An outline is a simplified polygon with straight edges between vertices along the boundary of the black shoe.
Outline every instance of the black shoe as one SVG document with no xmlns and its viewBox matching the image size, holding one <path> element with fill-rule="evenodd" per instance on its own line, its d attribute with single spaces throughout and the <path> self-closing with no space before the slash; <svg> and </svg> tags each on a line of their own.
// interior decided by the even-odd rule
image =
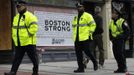
<svg viewBox="0 0 134 75">
<path fill-rule="evenodd" d="M 94 71 L 98 70 L 98 64 L 96 64 L 98 63 L 94 64 Z"/>
<path fill-rule="evenodd" d="M 39 75 L 38 72 L 33 72 L 32 75 Z"/>
<path fill-rule="evenodd" d="M 117 69 L 117 70 L 113 72 L 115 73 L 126 73 L 128 71 L 126 69 L 120 70 L 122 69 Z"/>
<path fill-rule="evenodd" d="M 84 71 L 84 69 L 78 69 L 73 71 L 75 72 L 73 73 L 83 73 Z"/>
<path fill-rule="evenodd" d="M 4 75 L 17 75 L 13 72 L 8 72 L 10 73 L 4 73 Z"/>
<path fill-rule="evenodd" d="M 37 73 L 32 73 L 32 75 L 40 75 Z"/>
</svg>

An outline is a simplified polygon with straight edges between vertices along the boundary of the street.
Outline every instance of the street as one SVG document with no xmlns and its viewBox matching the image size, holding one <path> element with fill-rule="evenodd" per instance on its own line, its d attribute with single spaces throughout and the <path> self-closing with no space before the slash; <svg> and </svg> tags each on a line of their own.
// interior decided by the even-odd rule
<svg viewBox="0 0 134 75">
<path fill-rule="evenodd" d="M 40 63 L 39 70 L 39 75 L 125 75 L 125 73 L 113 73 L 113 71 L 117 69 L 116 63 L 114 59 L 109 59 L 105 61 L 104 67 L 103 69 L 99 69 L 96 71 L 93 70 L 93 66 L 90 60 L 90 62 L 89 62 L 86 71 L 85 69 L 85 73 L 73 73 L 73 70 L 77 69 L 77 66 L 76 61 L 72 61 L 56 62 L 48 62 Z M 32 64 L 30 63 L 22 63 L 19 68 L 19 70 L 17 74 L 18 75 L 31 75 L 32 71 Z M 130 75 L 134 75 L 134 59 L 132 58 L 128 58 L 127 61 L 128 69 L 128 73 L 129 71 Z M 11 64 L 0 64 L 0 75 L 5 75 L 2 73 L 6 72 L 10 72 L 9 71 L 11 67 Z"/>
</svg>

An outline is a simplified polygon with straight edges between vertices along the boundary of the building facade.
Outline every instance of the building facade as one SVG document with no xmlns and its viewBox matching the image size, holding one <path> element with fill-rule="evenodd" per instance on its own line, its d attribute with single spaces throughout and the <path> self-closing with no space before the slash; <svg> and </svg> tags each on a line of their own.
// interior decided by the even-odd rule
<svg viewBox="0 0 134 75">
<path fill-rule="evenodd" d="M 58 19 L 58 23 L 61 25 L 65 25 L 66 22 L 71 23 L 70 21 L 70 17 L 71 17 L 78 13 L 77 12 L 75 5 L 78 1 L 83 2 L 87 12 L 90 12 L 92 15 L 94 12 L 94 8 L 97 4 L 98 5 L 102 7 L 102 11 L 101 13 L 103 17 L 103 26 L 104 30 L 103 37 L 104 46 L 105 54 L 105 58 L 113 58 L 112 51 L 112 45 L 110 41 L 109 40 L 109 32 L 108 25 L 110 21 L 111 17 L 111 0 L 26 0 L 24 1 L 28 2 L 28 10 L 32 12 L 37 15 L 37 17 L 42 19 L 45 20 L 45 24 L 47 23 L 48 19 L 52 19 L 49 21 L 51 25 L 52 24 L 56 22 Z M 13 43 L 11 37 L 11 29 L 13 17 L 16 13 L 15 3 L 14 1 L 16 0 L 2 0 L 0 5 L 2 5 L 0 8 L 0 34 L 2 35 L 0 38 L 0 53 L 2 58 L 4 59 L 13 55 Z M 43 42 L 48 42 L 48 43 L 38 42 L 42 45 L 39 44 L 37 47 L 38 50 L 46 50 L 43 52 L 41 52 L 41 57 L 43 61 L 54 61 L 69 60 L 73 60 L 77 59 L 75 57 L 74 48 L 72 44 L 72 41 L 70 41 L 70 37 L 66 37 L 69 35 L 65 35 L 61 37 L 59 37 L 62 39 L 54 39 L 48 38 L 48 40 Z M 133 56 L 134 36 L 134 29 L 133 31 L 134 25 L 133 21 L 134 17 L 134 14 L 132 14 L 134 9 L 134 4 L 132 0 L 127 0 L 129 1 L 123 0 L 125 1 L 121 0 L 127 8 L 131 8 L 129 10 L 125 9 L 125 11 L 130 11 L 125 14 L 129 14 L 127 19 L 128 19 L 130 25 L 131 31 L 131 35 L 130 39 L 126 45 L 127 56 L 128 54 L 130 58 L 131 57 Z M 70 34 L 71 31 L 68 31 L 67 34 Z M 53 41 L 56 41 L 55 44 L 53 44 Z M 59 18 L 57 14 L 61 15 L 59 16 Z M 59 35 L 55 33 L 54 35 Z M 60 33 L 63 34 L 64 34 L 64 32 Z M 47 20 L 45 17 L 47 16 Z M 68 41 L 70 42 L 66 42 L 66 40 Z M 48 16 L 49 14 L 51 17 Z M 69 17 L 65 16 L 68 15 Z M 61 36 L 60 34 L 58 37 Z M 56 19 L 54 18 L 55 16 L 56 18 Z M 49 43 L 50 41 L 52 43 Z M 41 21 L 40 24 L 42 23 Z M 4 7 L 3 5 L 4 3 Z M 47 13 L 48 15 L 46 15 Z M 44 16 L 45 14 L 46 16 Z M 45 33 L 44 35 L 46 35 Z M 65 38 L 61 38 L 63 37 Z M 8 58 L 7 60 L 9 60 Z M 59 21 L 60 20 L 62 21 Z M 26 60 L 27 62 L 27 59 Z"/>
</svg>

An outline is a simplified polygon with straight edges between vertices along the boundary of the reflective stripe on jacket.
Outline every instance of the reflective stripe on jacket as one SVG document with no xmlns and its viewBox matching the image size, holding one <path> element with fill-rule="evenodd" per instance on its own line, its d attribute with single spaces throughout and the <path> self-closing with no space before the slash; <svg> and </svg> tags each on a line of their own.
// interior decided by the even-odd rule
<svg viewBox="0 0 134 75">
<path fill-rule="evenodd" d="M 90 39 L 94 39 L 92 37 L 93 32 L 95 31 L 96 25 L 96 24 L 91 14 L 90 14 L 86 12 L 85 11 L 81 17 L 80 16 L 79 23 L 79 41 L 83 41 L 89 39 L 90 36 Z M 78 23 L 77 25 L 78 17 L 79 16 L 75 16 L 73 22 L 72 21 L 73 25 L 72 24 L 73 28 L 73 38 L 75 42 L 76 39 L 77 29 Z"/>
<path fill-rule="evenodd" d="M 122 25 L 124 21 L 124 19 L 123 18 L 119 18 L 116 22 L 116 26 L 113 20 L 111 21 L 110 25 L 110 29 L 113 37 L 115 37 L 120 34 L 123 33 Z"/>
<path fill-rule="evenodd" d="M 19 29 L 19 34 L 20 46 L 32 45 L 36 45 L 36 33 L 38 29 L 37 20 L 36 16 L 35 16 L 31 13 L 27 11 L 26 11 L 20 19 L 19 26 L 18 28 L 19 15 L 20 16 L 18 13 L 15 17 L 14 17 L 12 29 L 12 37 L 14 41 L 16 47 L 17 45 L 18 47 L 17 36 L 17 29 Z"/>
</svg>

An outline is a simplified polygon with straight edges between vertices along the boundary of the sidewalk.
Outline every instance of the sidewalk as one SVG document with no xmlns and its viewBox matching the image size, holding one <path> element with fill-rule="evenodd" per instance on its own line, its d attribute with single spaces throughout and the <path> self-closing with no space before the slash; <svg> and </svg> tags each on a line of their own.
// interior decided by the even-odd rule
<svg viewBox="0 0 134 75">
<path fill-rule="evenodd" d="M 40 75 L 125 75 L 124 73 L 120 73 L 116 74 L 112 72 L 117 69 L 116 62 L 114 59 L 109 59 L 105 61 L 105 64 L 103 69 L 100 69 L 96 71 L 93 70 L 93 66 L 91 62 L 89 62 L 86 71 L 85 69 L 85 73 L 73 73 L 73 70 L 77 69 L 77 65 L 76 61 L 72 61 L 58 62 L 53 62 L 41 63 L 39 67 L 39 71 Z M 31 75 L 32 71 L 32 64 L 30 63 L 28 64 L 21 64 L 19 68 L 19 71 L 17 75 Z M 134 75 L 134 58 L 128 58 L 127 60 L 128 70 L 130 74 L 130 75 Z M 6 71 L 7 72 L 10 70 L 11 66 L 11 64 L 0 64 L 0 75 L 4 75 L 2 74 Z"/>
</svg>

